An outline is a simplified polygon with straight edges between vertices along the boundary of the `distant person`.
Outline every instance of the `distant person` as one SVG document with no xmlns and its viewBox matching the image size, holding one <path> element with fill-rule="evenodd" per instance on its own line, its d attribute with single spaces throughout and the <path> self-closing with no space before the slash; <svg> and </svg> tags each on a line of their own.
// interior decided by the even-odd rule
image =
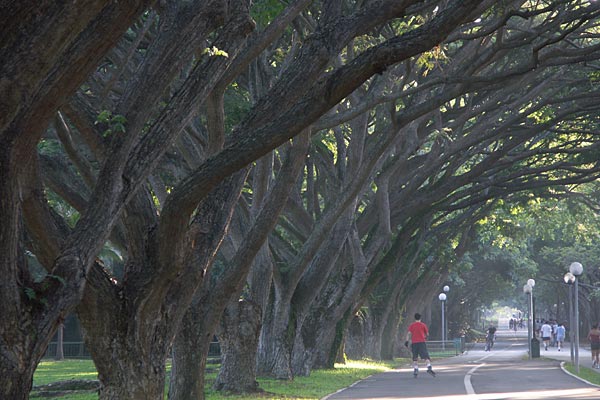
<svg viewBox="0 0 600 400">
<path fill-rule="evenodd" d="M 415 321 L 408 327 L 408 331 L 406 337 L 405 345 L 407 348 L 410 341 L 411 345 L 414 372 L 413 373 L 414 377 L 416 378 L 418 374 L 418 358 L 421 357 L 421 359 L 426 361 L 427 373 L 435 377 L 435 373 L 432 369 L 431 362 L 426 343 L 429 333 L 427 325 L 421 321 L 421 316 L 419 313 L 415 313 L 414 317 Z"/>
<path fill-rule="evenodd" d="M 592 363 L 592 368 L 600 368 L 600 362 L 599 358 L 600 352 L 600 331 L 599 326 L 596 322 L 592 327 L 587 337 L 589 341 L 591 346 L 592 359 L 593 365 Z"/>
<path fill-rule="evenodd" d="M 485 351 L 491 351 L 492 348 L 494 344 L 495 337 L 496 331 L 496 327 L 492 325 L 486 330 L 486 340 Z"/>
<path fill-rule="evenodd" d="M 550 340 L 551 339 L 552 331 L 551 325 L 546 321 L 544 320 L 542 325 L 540 329 L 540 333 L 543 341 L 545 350 L 547 351 Z"/>
<path fill-rule="evenodd" d="M 561 351 L 562 346 L 566 335 L 566 330 L 563 323 L 559 323 L 557 327 L 556 334 L 556 339 L 558 350 L 559 351 Z"/>
<path fill-rule="evenodd" d="M 551 346 L 554 347 L 557 345 L 557 331 L 558 325 L 556 320 L 551 320 L 551 326 L 552 330 L 551 337 Z"/>
</svg>

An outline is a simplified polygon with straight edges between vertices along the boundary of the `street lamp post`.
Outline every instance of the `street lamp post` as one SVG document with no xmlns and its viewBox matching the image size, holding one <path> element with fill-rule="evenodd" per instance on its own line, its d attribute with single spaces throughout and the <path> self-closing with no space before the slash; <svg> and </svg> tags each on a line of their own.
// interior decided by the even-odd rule
<svg viewBox="0 0 600 400">
<path fill-rule="evenodd" d="M 532 288 L 530 296 L 531 313 L 532 325 L 532 338 L 536 338 L 535 319 L 535 306 L 533 294 L 533 289 L 535 286 L 535 280 L 531 278 L 527 280 L 527 284 Z"/>
<path fill-rule="evenodd" d="M 444 293 L 440 293 L 438 297 L 441 302 L 441 328 L 442 346 L 443 350 L 445 347 L 445 302 L 447 298 L 446 294 Z"/>
<path fill-rule="evenodd" d="M 447 315 L 444 318 L 444 337 L 446 341 L 448 337 L 448 330 Z M 446 286 L 443 286 L 443 292 L 447 294 L 448 293 L 450 289 L 448 285 L 444 285 Z M 446 314 L 448 313 L 444 313 Z M 445 303 L 444 304 L 445 306 Z"/>
<path fill-rule="evenodd" d="M 532 286 L 528 284 L 523 285 L 523 290 L 528 296 L 527 300 L 528 304 L 528 342 L 529 356 L 529 360 L 533 359 L 532 358 L 532 326 L 533 328 L 532 321 L 532 313 L 531 306 Z"/>
<path fill-rule="evenodd" d="M 574 339 L 573 330 L 574 326 L 573 319 L 573 285 L 571 285 L 575 280 L 575 276 L 570 272 L 566 272 L 563 278 L 565 283 L 569 284 L 568 304 L 569 310 L 569 332 L 570 350 L 570 354 L 571 362 L 574 366 L 575 363 L 574 358 Z"/>
<path fill-rule="evenodd" d="M 581 263 L 577 262 L 573 262 L 569 267 L 569 271 L 570 275 L 568 276 L 569 282 L 567 283 L 574 283 L 573 297 L 574 301 L 573 300 L 574 332 L 575 337 L 574 340 L 574 359 L 575 369 L 576 373 L 579 373 L 579 321 L 578 298 L 578 281 L 577 277 L 583 273 L 583 267 Z M 565 275 L 565 281 L 567 281 L 567 275 Z"/>
</svg>

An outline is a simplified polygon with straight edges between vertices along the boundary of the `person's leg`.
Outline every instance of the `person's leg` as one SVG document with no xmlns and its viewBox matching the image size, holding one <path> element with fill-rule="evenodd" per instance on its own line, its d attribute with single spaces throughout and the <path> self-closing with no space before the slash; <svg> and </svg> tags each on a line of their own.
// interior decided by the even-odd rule
<svg viewBox="0 0 600 400">
<path fill-rule="evenodd" d="M 413 343 L 411 346 L 412 350 L 413 366 L 413 373 L 415 377 L 417 376 L 418 372 L 418 348 L 417 344 Z"/>
<path fill-rule="evenodd" d="M 435 376 L 435 372 L 433 371 L 431 361 L 426 344 L 424 342 L 423 344 L 421 357 L 425 360 L 427 369 L 427 373 L 433 376 Z"/>
</svg>

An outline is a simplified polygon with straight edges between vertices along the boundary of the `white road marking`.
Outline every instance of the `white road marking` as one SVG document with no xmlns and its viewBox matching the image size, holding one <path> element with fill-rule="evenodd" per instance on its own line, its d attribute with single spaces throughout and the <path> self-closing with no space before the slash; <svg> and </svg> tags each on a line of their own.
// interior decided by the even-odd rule
<svg viewBox="0 0 600 400">
<path fill-rule="evenodd" d="M 472 395 L 476 394 L 471 382 L 471 377 L 474 372 L 479 368 L 485 365 L 485 363 L 482 363 L 470 369 L 466 375 L 465 374 L 464 381 L 465 389 L 468 395 Z"/>
</svg>

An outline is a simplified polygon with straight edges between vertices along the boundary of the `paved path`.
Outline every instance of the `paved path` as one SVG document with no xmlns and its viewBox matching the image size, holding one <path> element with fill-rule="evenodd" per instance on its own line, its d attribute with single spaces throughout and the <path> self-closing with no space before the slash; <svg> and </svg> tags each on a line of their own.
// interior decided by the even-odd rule
<svg viewBox="0 0 600 400">
<path fill-rule="evenodd" d="M 418 378 L 413 378 L 411 365 L 407 365 L 398 370 L 374 375 L 324 399 L 331 400 L 351 399 L 360 400 L 374 399 L 385 400 L 399 399 L 416 400 L 443 400 L 558 399 L 580 400 L 585 399 L 600 399 L 600 388 L 592 386 L 569 375 L 560 368 L 560 361 L 570 361 L 570 351 L 569 346 L 558 353 L 557 348 L 541 349 L 541 359 L 528 360 L 527 332 L 499 331 L 497 335 L 497 341 L 491 352 L 485 352 L 482 344 L 477 344 L 474 348 L 463 355 L 442 360 L 434 361 L 434 370 L 438 373 L 435 378 L 426 374 L 422 362 Z M 586 349 L 580 349 L 580 365 L 587 366 L 590 362 L 590 352 Z"/>
</svg>

